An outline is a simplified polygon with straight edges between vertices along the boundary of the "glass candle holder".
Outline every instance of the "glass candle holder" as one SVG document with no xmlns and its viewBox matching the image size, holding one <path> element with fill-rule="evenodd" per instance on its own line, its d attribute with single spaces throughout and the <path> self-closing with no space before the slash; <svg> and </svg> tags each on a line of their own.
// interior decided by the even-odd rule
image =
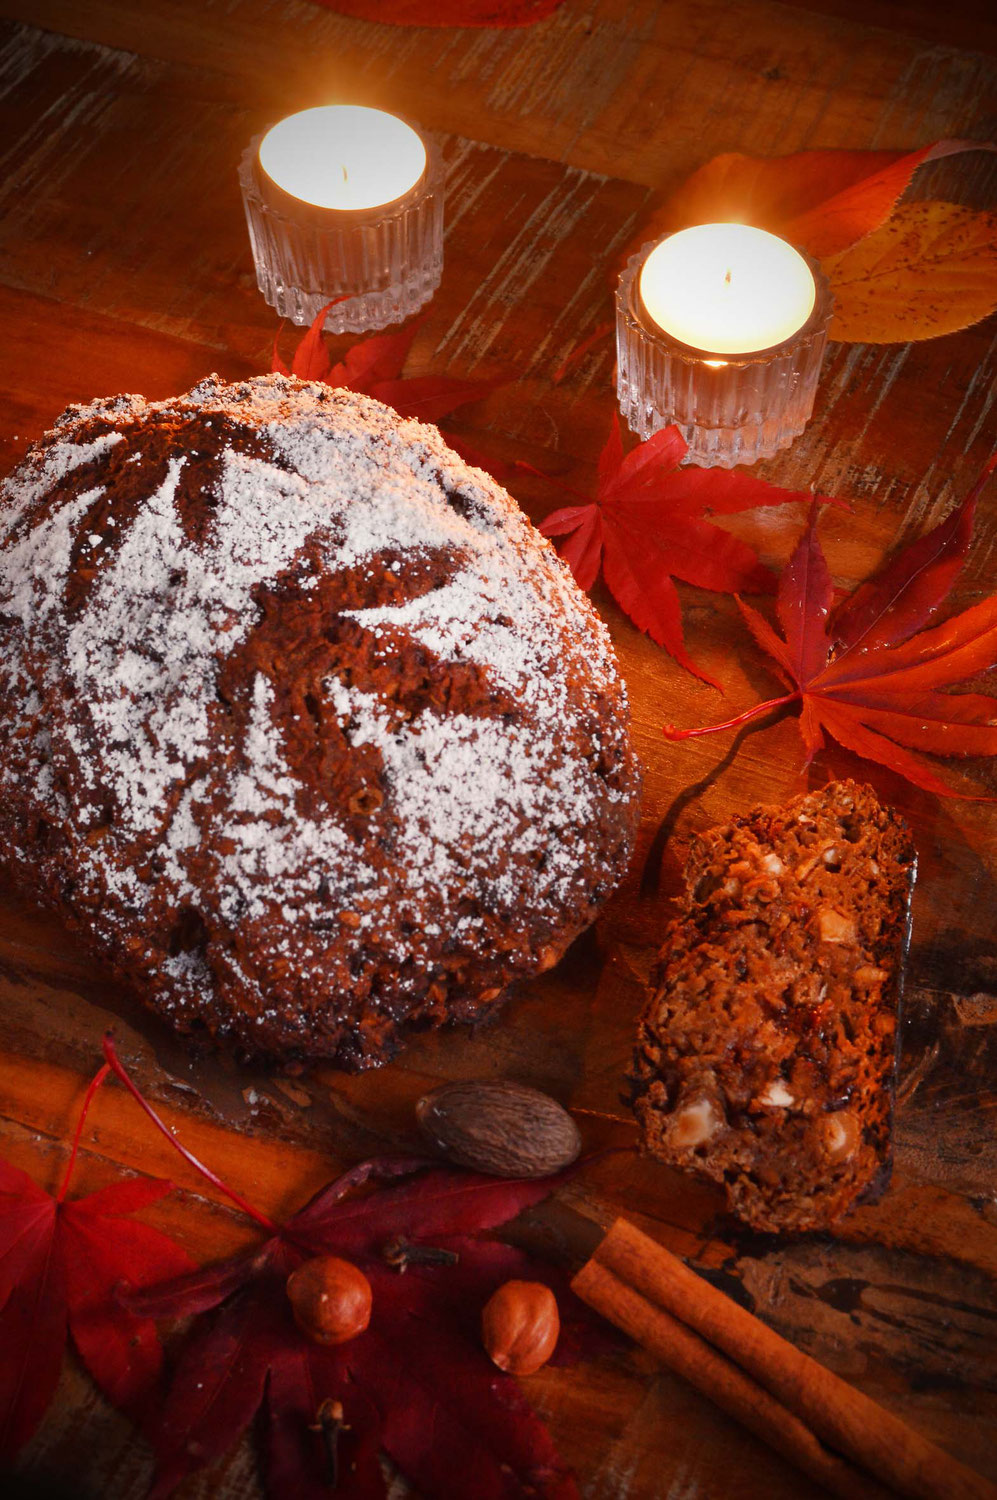
<svg viewBox="0 0 997 1500">
<path fill-rule="evenodd" d="M 256 136 L 241 158 L 239 177 L 259 290 L 278 314 L 298 325 L 311 325 L 323 306 L 333 301 L 323 325 L 328 331 L 361 333 L 406 320 L 429 301 L 441 281 L 443 262 L 444 169 L 437 140 L 420 134 L 425 150 L 425 169 L 413 186 L 392 201 L 369 207 L 329 207 L 299 198 L 276 183 L 260 163 L 260 147 L 267 135 Z"/>
<path fill-rule="evenodd" d="M 688 460 L 705 467 L 732 467 L 766 458 L 789 446 L 811 417 L 833 306 L 828 283 L 817 262 L 800 252 L 814 277 L 815 295 L 812 311 L 795 333 L 769 348 L 745 353 L 718 353 L 692 347 L 669 334 L 650 317 L 640 293 L 640 274 L 656 244 L 648 241 L 628 262 L 620 278 L 616 295 L 617 387 L 619 406 L 631 429 L 643 440 L 667 425 L 676 424 L 689 446 Z"/>
</svg>

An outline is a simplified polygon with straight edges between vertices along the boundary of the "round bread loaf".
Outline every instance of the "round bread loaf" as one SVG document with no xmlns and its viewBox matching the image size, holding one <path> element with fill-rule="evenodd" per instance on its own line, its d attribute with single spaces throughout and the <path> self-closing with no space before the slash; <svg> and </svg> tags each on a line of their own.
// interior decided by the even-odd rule
<svg viewBox="0 0 997 1500">
<path fill-rule="evenodd" d="M 333 1058 L 351 1068 L 384 1061 L 405 1030 L 480 1016 L 518 979 L 549 967 L 595 914 L 625 869 L 638 815 L 639 776 L 629 739 L 627 701 L 606 630 L 556 554 L 491 477 L 466 465 L 433 430 L 348 391 L 273 375 L 230 386 L 213 376 L 179 399 L 153 403 L 128 395 L 71 408 L 5 484 L 0 502 L 0 840 L 15 876 L 81 929 L 152 1006 L 184 1032 L 204 1028 L 248 1056 Z"/>
</svg>

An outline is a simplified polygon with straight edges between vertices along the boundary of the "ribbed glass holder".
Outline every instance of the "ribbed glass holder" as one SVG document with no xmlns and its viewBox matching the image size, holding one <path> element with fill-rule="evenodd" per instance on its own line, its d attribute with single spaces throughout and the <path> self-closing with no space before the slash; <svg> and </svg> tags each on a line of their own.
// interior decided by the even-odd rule
<svg viewBox="0 0 997 1500">
<path fill-rule="evenodd" d="M 804 429 L 812 413 L 833 305 L 828 283 L 817 262 L 804 255 L 817 283 L 813 312 L 799 331 L 783 343 L 757 353 L 720 356 L 697 350 L 670 337 L 652 321 L 643 306 L 639 289 L 640 271 L 655 242 L 647 242 L 626 264 L 616 292 L 617 388 L 619 407 L 631 429 L 643 440 L 669 424 L 677 425 L 689 445 L 688 460 L 704 467 L 731 467 L 767 458 L 788 447 Z"/>
<path fill-rule="evenodd" d="M 428 161 L 422 177 L 408 193 L 389 204 L 367 210 L 336 210 L 309 205 L 278 188 L 259 165 L 259 136 L 253 140 L 241 159 L 239 178 L 260 293 L 280 315 L 299 325 L 310 325 L 325 304 L 338 297 L 346 297 L 330 309 L 323 326 L 330 332 L 366 332 L 405 320 L 430 300 L 440 283 L 443 264 L 444 172 L 437 142 L 424 136 Z"/>
</svg>

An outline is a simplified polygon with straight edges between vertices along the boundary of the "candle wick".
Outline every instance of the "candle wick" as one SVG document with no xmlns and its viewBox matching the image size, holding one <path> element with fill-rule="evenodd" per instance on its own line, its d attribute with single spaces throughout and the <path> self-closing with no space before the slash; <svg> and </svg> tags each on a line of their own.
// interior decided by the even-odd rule
<svg viewBox="0 0 997 1500">
<path fill-rule="evenodd" d="M 348 172 L 345 164 L 341 167 L 343 179 L 344 184 L 348 182 Z M 729 272 L 728 275 L 729 278 Z"/>
</svg>

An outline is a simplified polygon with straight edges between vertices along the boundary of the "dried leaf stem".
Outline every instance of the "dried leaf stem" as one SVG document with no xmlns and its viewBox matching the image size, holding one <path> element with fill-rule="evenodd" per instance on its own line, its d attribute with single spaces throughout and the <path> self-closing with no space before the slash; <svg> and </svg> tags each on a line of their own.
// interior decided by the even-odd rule
<svg viewBox="0 0 997 1500">
<path fill-rule="evenodd" d="M 58 1203 L 64 1203 L 75 1165 L 84 1126 L 93 1098 L 111 1071 L 110 1065 L 105 1063 L 90 1082 L 82 1106 L 74 1135 L 69 1160 L 56 1199 Z"/>
<path fill-rule="evenodd" d="M 108 1066 L 140 1105 L 142 1109 L 171 1145 L 196 1171 L 227 1197 L 243 1212 L 255 1222 L 270 1233 L 279 1233 L 279 1226 L 226 1183 L 180 1142 L 133 1082 L 117 1055 L 112 1032 L 104 1035 L 103 1052 Z"/>
</svg>

